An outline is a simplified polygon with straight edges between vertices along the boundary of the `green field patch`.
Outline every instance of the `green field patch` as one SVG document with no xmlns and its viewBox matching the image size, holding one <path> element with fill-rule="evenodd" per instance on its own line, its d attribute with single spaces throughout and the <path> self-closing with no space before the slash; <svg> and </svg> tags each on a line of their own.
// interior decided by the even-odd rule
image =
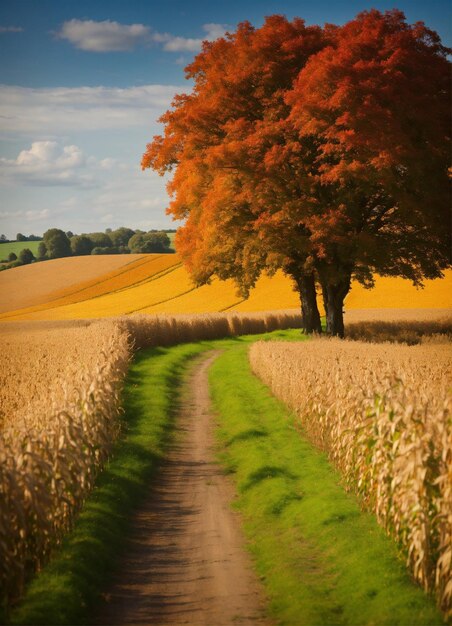
<svg viewBox="0 0 452 626">
<path fill-rule="evenodd" d="M 9 253 L 15 253 L 18 258 L 20 253 L 24 249 L 30 249 L 36 257 L 38 252 L 38 248 L 41 241 L 21 241 L 17 242 L 9 242 L 0 244 L 0 261 L 7 261 Z"/>
</svg>

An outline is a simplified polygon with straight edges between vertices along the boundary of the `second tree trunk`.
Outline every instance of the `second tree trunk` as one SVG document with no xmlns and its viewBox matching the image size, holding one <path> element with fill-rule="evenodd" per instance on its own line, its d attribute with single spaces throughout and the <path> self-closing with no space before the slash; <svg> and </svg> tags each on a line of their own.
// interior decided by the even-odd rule
<svg viewBox="0 0 452 626">
<path fill-rule="evenodd" d="M 344 329 L 343 310 L 344 300 L 350 288 L 350 279 L 348 278 L 335 284 L 325 283 L 322 282 L 322 288 L 324 304 L 326 315 L 326 330 L 327 334 L 334 336 L 344 337 Z"/>
<path fill-rule="evenodd" d="M 320 314 L 317 305 L 315 280 L 313 274 L 308 274 L 296 278 L 296 281 L 300 295 L 303 321 L 302 322 L 303 331 L 308 334 L 315 333 L 321 333 L 322 329 L 321 327 Z"/>
</svg>

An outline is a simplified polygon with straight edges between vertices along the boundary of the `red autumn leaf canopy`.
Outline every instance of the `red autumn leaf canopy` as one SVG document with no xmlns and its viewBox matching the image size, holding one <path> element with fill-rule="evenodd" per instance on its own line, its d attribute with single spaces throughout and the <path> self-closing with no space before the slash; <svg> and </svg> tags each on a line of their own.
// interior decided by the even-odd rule
<svg viewBox="0 0 452 626">
<path fill-rule="evenodd" d="M 343 334 L 342 305 L 353 276 L 370 285 L 374 272 L 405 276 L 419 284 L 422 278 L 439 276 L 448 262 L 448 193 L 447 170 L 450 145 L 448 97 L 450 93 L 447 54 L 437 35 L 422 24 L 408 25 L 400 11 L 381 13 L 375 10 L 363 13 L 344 26 L 307 27 L 303 20 L 272 16 L 257 30 L 245 21 L 235 32 L 205 46 L 185 72 L 194 82 L 193 92 L 175 97 L 172 109 L 161 118 L 166 130 L 148 145 L 141 164 L 163 173 L 174 171 L 168 187 L 172 200 L 167 212 L 186 223 L 177 233 L 177 248 L 195 279 L 206 283 L 213 275 L 235 279 L 245 294 L 263 270 L 271 272 L 281 268 L 292 277 L 300 292 L 306 330 L 320 330 L 314 282 L 321 282 L 330 333 Z"/>
</svg>

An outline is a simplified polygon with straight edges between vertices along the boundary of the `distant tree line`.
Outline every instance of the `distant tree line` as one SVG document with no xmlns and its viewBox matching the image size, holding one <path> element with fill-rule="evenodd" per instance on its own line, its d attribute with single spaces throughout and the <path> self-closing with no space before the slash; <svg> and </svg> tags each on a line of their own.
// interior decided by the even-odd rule
<svg viewBox="0 0 452 626">
<path fill-rule="evenodd" d="M 19 233 L 15 241 L 40 241 L 36 256 L 28 247 L 21 250 L 18 256 L 12 251 L 7 258 L 2 260 L 3 265 L 0 269 L 5 269 L 31 263 L 35 261 L 41 261 L 72 256 L 139 253 L 169 253 L 173 251 L 168 233 L 176 232 L 173 230 L 160 231 L 154 230 L 147 231 L 135 230 L 123 226 L 115 230 L 108 229 L 104 232 L 85 233 L 78 235 L 70 231 L 65 232 L 60 229 L 54 228 L 47 230 L 41 238 L 34 235 L 27 237 Z M 9 242 L 5 235 L 0 235 L 0 244 Z"/>
<path fill-rule="evenodd" d="M 3 243 L 10 243 L 13 241 L 21 242 L 30 241 L 40 241 L 43 237 L 32 234 L 28 236 L 24 235 L 21 233 L 17 233 L 16 238 L 15 240 L 11 240 L 6 237 L 6 235 L 2 234 L 0 236 L 0 244 Z"/>
</svg>

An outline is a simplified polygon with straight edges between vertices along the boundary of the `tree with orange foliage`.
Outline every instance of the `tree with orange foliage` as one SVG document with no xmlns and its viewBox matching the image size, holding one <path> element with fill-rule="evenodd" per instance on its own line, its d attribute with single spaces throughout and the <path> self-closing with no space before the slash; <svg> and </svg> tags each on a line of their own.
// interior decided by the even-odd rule
<svg viewBox="0 0 452 626">
<path fill-rule="evenodd" d="M 365 12 L 345 26 L 306 27 L 304 20 L 272 16 L 257 30 L 245 21 L 234 33 L 202 46 L 203 50 L 185 70 L 194 81 L 193 93 L 176 96 L 172 109 L 161 118 L 166 132 L 149 143 L 141 165 L 163 173 L 175 170 L 168 187 L 172 200 L 167 212 L 187 222 L 177 233 L 177 247 L 196 282 L 207 282 L 211 277 L 234 278 L 245 295 L 263 270 L 272 273 L 279 268 L 292 277 L 301 297 L 305 331 L 320 332 L 320 318 L 316 302 L 315 279 L 321 283 L 327 315 L 327 332 L 343 336 L 342 306 L 353 276 L 371 285 L 373 272 L 407 276 L 419 284 L 421 278 L 439 276 L 447 261 L 447 239 L 444 235 L 447 198 L 445 168 L 447 126 L 445 114 L 448 63 L 438 37 L 422 25 L 408 26 L 400 12 Z"/>
<path fill-rule="evenodd" d="M 168 188 L 173 199 L 167 211 L 176 218 L 186 219 L 185 225 L 176 232 L 176 247 L 197 283 L 207 282 L 214 274 L 222 279 L 234 278 L 245 297 L 263 270 L 273 274 L 280 267 L 293 278 L 302 298 L 304 327 L 307 332 L 320 331 L 320 315 L 317 307 L 313 265 L 307 262 L 309 241 L 303 227 L 293 212 L 299 202 L 299 177 L 294 171 L 303 155 L 296 135 L 286 122 L 291 109 L 283 100 L 307 60 L 325 46 L 325 35 L 319 27 L 306 27 L 302 20 L 296 19 L 291 22 L 280 16 L 268 17 L 261 29 L 256 29 L 246 22 L 239 25 L 236 32 L 214 42 L 205 42 L 202 51 L 186 69 L 187 76 L 195 82 L 192 94 L 176 96 L 171 109 L 161 119 L 165 125 L 165 137 L 156 137 L 148 146 L 142 162 L 143 167 L 152 167 L 161 173 L 176 169 Z"/>
<path fill-rule="evenodd" d="M 450 194 L 447 172 L 450 161 L 450 64 L 446 57 L 448 50 L 442 46 L 438 35 L 420 23 L 408 26 L 401 11 L 380 12 L 373 10 L 362 14 L 336 31 L 333 44 L 312 58 L 300 73 L 287 99 L 292 108 L 290 117 L 302 141 L 309 138 L 316 143 L 316 158 L 313 178 L 316 189 L 311 195 L 316 205 L 307 211 L 306 225 L 312 234 L 316 269 L 322 288 L 327 316 L 327 329 L 333 334 L 343 335 L 342 307 L 353 277 L 371 286 L 373 272 L 407 278 L 419 286 L 423 278 L 437 278 L 450 263 L 451 238 Z"/>
</svg>

